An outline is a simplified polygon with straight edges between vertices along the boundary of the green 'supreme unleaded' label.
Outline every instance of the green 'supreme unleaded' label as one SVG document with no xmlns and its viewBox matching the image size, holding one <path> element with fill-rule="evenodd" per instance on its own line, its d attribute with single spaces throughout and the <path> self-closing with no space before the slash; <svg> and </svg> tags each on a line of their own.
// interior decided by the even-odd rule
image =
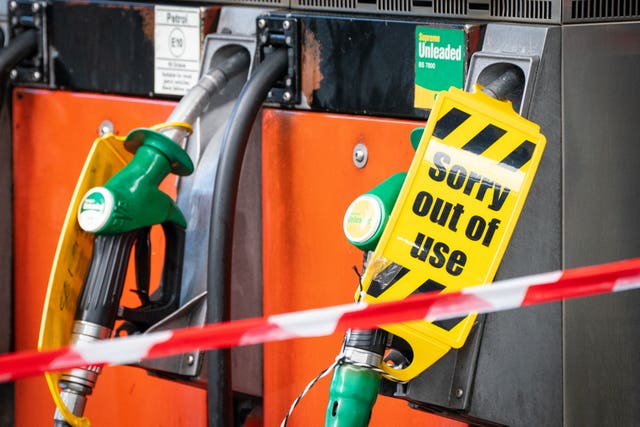
<svg viewBox="0 0 640 427">
<path fill-rule="evenodd" d="M 464 42 L 465 38 L 465 30 L 425 27 L 417 26 L 415 36 L 415 90 L 414 107 L 419 108 L 432 108 L 436 93 L 442 90 L 447 90 L 452 86 L 462 89 L 464 78 L 465 50 Z"/>
</svg>

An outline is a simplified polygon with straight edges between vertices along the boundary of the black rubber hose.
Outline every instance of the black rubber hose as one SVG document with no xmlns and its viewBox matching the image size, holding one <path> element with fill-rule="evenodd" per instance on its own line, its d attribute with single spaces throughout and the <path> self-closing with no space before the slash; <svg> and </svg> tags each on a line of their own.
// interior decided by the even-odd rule
<svg viewBox="0 0 640 427">
<path fill-rule="evenodd" d="M 24 59 L 35 53 L 37 49 L 38 39 L 37 32 L 34 30 L 29 30 L 19 34 L 11 39 L 8 46 L 0 50 L 0 79 L 11 69 Z"/>
<path fill-rule="evenodd" d="M 7 47 L 1 48 L 4 44 L 4 37 L 0 37 L 0 131 L 4 133 L 0 139 L 2 145 L 0 152 L 0 166 L 3 172 L 0 176 L 0 197 L 3 202 L 0 214 L 3 218 L 0 222 L 0 231 L 4 238 L 11 239 L 13 202 L 10 196 L 12 187 L 11 137 L 10 114 L 2 111 L 5 104 L 9 106 L 10 100 L 5 98 L 5 74 L 17 64 L 34 53 L 37 49 L 37 34 L 35 30 L 29 30 L 13 38 Z M 15 389 L 12 383 L 0 384 L 0 407 L 0 425 L 12 425 L 15 415 L 13 404 L 15 400 Z M 13 328 L 13 321 L 11 310 L 0 316 L 1 332 L 9 331 L 8 340 L 3 342 L 12 342 L 11 332 Z M 13 259 L 13 252 L 11 248 L 3 252 L 5 256 L 1 267 L 10 266 Z M 9 302 L 11 298 L 12 292 L 8 286 L 0 294 L 3 297 L 9 296 Z M 0 280 L 11 279 L 11 273 L 4 269 Z M 4 302 L 0 306 L 3 310 L 6 306 Z M 1 347 L 0 352 L 10 350 Z"/>
<path fill-rule="evenodd" d="M 287 50 L 281 49 L 269 54 L 244 86 L 235 104 L 226 126 L 221 149 L 220 159 L 215 179 L 208 251 L 208 272 L 207 323 L 219 322 L 229 319 L 232 240 L 237 193 L 242 163 L 249 136 L 257 114 L 266 96 L 273 85 L 285 73 L 287 66 Z M 208 399 L 208 418 L 210 427 L 225 427 L 232 426 L 233 418 L 229 350 L 217 350 L 207 353 Z"/>
</svg>

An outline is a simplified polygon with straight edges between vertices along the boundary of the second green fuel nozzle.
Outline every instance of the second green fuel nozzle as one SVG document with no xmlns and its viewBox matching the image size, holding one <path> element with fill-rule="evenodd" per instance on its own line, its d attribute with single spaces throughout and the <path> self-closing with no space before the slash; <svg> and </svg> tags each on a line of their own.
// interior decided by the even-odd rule
<svg viewBox="0 0 640 427">
<path fill-rule="evenodd" d="M 386 331 L 379 329 L 372 330 L 350 330 L 346 333 L 343 350 L 344 360 L 336 367 L 331 381 L 329 400 L 325 416 L 325 427 L 366 427 L 369 423 L 372 411 L 377 398 L 381 379 L 381 372 L 380 368 L 390 336 Z M 383 233 L 407 175 L 404 171 L 393 175 L 375 187 L 355 199 L 347 209 L 343 223 L 343 230 L 349 242 L 363 251 L 371 251 L 375 249 Z M 412 140 L 420 141 L 421 133 L 419 129 L 412 136 Z"/>
</svg>

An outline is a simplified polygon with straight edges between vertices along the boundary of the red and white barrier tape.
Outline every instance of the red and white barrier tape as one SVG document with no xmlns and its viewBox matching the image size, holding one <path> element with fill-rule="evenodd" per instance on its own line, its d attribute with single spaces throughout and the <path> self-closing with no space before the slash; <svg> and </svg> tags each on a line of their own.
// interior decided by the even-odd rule
<svg viewBox="0 0 640 427">
<path fill-rule="evenodd" d="M 382 325 L 420 319 L 431 321 L 460 317 L 470 313 L 486 313 L 567 299 L 640 288 L 640 258 L 612 263 L 554 272 L 495 282 L 489 286 L 477 286 L 450 293 L 430 293 L 413 296 L 404 300 L 370 305 L 364 304 L 348 304 L 323 308 L 181 329 L 81 344 L 50 351 L 27 351 L 0 356 L 0 383 L 52 371 L 64 370 L 91 365 L 114 365 L 134 363 L 144 359 L 156 358 L 189 352 L 285 340 L 294 338 L 325 336 L 351 328 L 365 329 Z"/>
</svg>

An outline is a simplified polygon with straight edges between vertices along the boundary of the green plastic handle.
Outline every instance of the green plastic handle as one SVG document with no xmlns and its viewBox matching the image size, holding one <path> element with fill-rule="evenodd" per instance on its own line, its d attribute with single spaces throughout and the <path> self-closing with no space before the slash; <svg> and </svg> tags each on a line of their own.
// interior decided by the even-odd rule
<svg viewBox="0 0 640 427">
<path fill-rule="evenodd" d="M 349 363 L 343 363 L 335 369 L 330 387 L 329 403 L 327 407 L 325 419 L 325 427 L 364 427 L 368 426 L 372 410 L 377 398 L 381 377 L 379 373 L 367 368 L 353 365 Z"/>
<path fill-rule="evenodd" d="M 129 133 L 125 142 L 126 149 L 135 153 L 134 158 L 102 187 L 96 187 L 88 191 L 80 204 L 78 219 L 80 226 L 86 231 L 102 235 L 118 234 L 170 221 L 186 228 L 186 220 L 172 198 L 158 188 L 163 179 L 170 173 L 181 175 L 187 175 L 193 172 L 194 166 L 187 153 L 172 140 L 163 134 L 149 129 L 136 129 Z"/>
</svg>

